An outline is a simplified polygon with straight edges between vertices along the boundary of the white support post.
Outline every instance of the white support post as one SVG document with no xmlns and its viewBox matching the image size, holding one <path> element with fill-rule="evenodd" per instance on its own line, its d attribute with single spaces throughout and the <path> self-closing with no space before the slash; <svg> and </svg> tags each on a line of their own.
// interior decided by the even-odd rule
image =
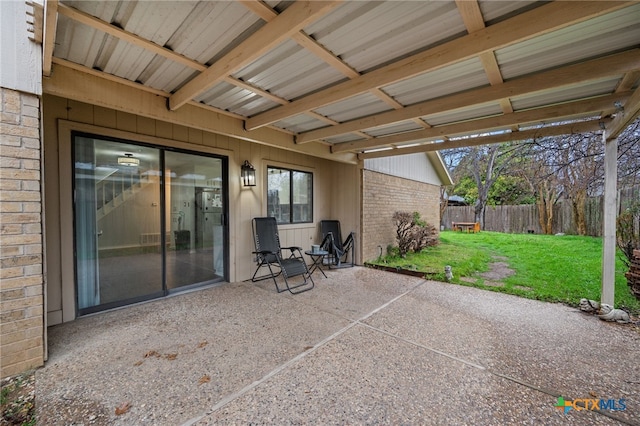
<svg viewBox="0 0 640 426">
<path fill-rule="evenodd" d="M 603 136 L 605 147 L 605 177 L 604 200 L 603 243 L 603 258 L 602 275 L 601 302 L 614 306 L 615 282 L 616 231 L 617 205 L 617 152 L 618 142 L 617 137 L 607 141 L 606 132 Z"/>
</svg>

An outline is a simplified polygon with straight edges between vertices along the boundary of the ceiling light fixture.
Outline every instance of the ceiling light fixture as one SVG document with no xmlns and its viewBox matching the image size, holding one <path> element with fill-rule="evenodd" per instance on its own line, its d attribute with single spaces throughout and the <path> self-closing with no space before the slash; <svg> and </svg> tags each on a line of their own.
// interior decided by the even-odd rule
<svg viewBox="0 0 640 426">
<path fill-rule="evenodd" d="M 136 158 L 133 157 L 133 154 L 129 153 L 125 153 L 123 157 L 118 157 L 118 164 L 121 165 L 129 166 L 133 167 L 135 166 L 139 166 L 140 162 L 140 160 Z"/>
</svg>

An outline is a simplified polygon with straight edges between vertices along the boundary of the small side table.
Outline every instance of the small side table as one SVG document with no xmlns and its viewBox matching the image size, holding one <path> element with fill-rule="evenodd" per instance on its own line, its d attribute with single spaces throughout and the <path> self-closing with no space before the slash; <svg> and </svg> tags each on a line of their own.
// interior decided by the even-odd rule
<svg viewBox="0 0 640 426">
<path fill-rule="evenodd" d="M 303 253 L 311 257 L 312 261 L 309 271 L 310 275 L 316 270 L 320 270 L 320 271 L 324 276 L 326 279 L 327 277 L 322 268 L 322 262 L 325 256 L 329 255 L 329 252 L 324 250 L 313 251 L 311 250 L 307 250 Z"/>
</svg>

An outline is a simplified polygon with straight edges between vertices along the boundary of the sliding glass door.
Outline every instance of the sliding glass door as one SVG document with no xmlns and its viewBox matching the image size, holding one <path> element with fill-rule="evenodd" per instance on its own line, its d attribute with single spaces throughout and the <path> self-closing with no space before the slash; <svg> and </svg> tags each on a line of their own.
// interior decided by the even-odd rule
<svg viewBox="0 0 640 426">
<path fill-rule="evenodd" d="M 170 233 L 172 241 L 168 244 L 166 286 L 170 290 L 216 279 L 225 275 L 224 249 L 224 234 L 225 206 L 222 175 L 223 163 L 222 159 L 177 152 L 166 152 L 165 159 L 167 209 L 170 213 Z"/>
<path fill-rule="evenodd" d="M 226 187 L 224 178 L 226 171 L 226 159 L 181 152 L 168 151 L 162 148 L 77 135 L 74 139 L 74 229 L 77 307 L 80 315 L 165 295 L 171 291 L 226 279 Z"/>
</svg>

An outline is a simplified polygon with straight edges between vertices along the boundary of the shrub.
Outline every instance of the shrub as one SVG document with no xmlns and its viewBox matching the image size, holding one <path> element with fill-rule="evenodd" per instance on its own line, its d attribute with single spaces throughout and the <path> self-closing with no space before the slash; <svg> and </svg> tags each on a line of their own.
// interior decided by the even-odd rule
<svg viewBox="0 0 640 426">
<path fill-rule="evenodd" d="M 435 227 L 422 220 L 418 212 L 411 213 L 407 212 L 398 211 L 393 214 L 393 219 L 396 225 L 396 238 L 398 242 L 398 249 L 400 256 L 404 257 L 409 251 L 418 252 L 427 247 L 437 245 L 438 241 L 437 231 Z"/>
<path fill-rule="evenodd" d="M 633 201 L 629 206 L 629 208 L 618 216 L 617 223 L 617 244 L 624 255 L 623 262 L 628 269 L 633 258 L 633 251 L 639 249 L 640 249 L 640 201 Z"/>
</svg>

